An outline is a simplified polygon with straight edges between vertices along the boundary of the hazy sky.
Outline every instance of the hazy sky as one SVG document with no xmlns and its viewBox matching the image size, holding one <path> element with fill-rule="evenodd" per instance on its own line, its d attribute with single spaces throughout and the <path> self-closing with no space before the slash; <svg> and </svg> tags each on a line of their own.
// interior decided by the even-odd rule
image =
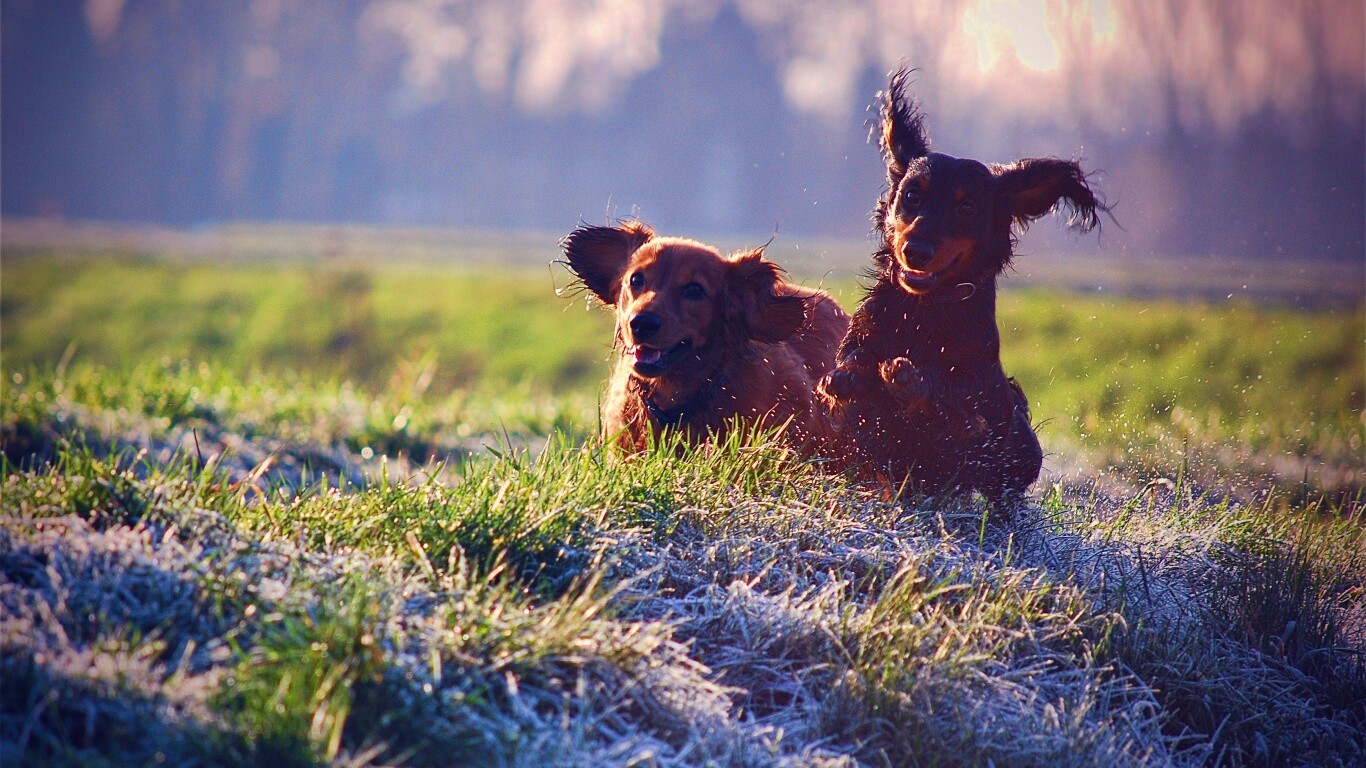
<svg viewBox="0 0 1366 768">
<path fill-rule="evenodd" d="M 238 219 L 386 222 L 551 230 L 634 211 L 677 233 L 861 235 L 883 174 L 867 135 L 868 107 L 892 66 L 912 65 L 937 149 L 993 162 L 1040 154 L 1080 157 L 1118 206 L 1112 245 L 1137 252 L 1198 252 L 1362 258 L 1366 217 L 1366 5 L 1359 0 L 1122 0 L 1068 3 L 1057 0 L 647 0 L 636 2 L 577 0 L 269 0 L 207 5 L 167 0 L 3 0 L 3 209 L 6 215 L 45 214 L 186 224 Z M 1040 227 L 1042 247 L 1093 248 Z"/>
<path fill-rule="evenodd" d="M 765 56 L 777 69 L 785 102 L 794 110 L 831 121 L 843 121 L 867 102 L 860 86 L 864 74 L 911 62 L 936 82 L 936 107 L 956 115 L 989 102 L 988 120 L 1047 119 L 1066 124 L 1086 119 L 1110 129 L 1161 127 L 1169 107 L 1187 128 L 1233 130 L 1245 118 L 1267 109 L 1296 128 L 1324 97 L 1337 115 L 1359 119 L 1360 92 L 1366 73 L 1362 3 L 1353 0 L 1197 1 L 1132 0 L 1063 2 L 1039 0 L 736 0 L 647 0 L 643 2 L 544 0 L 474 3 L 451 0 L 376 0 L 366 6 L 360 22 L 367 36 L 392 36 L 404 46 L 404 81 L 414 99 L 449 99 L 469 88 L 510 94 L 520 108 L 534 112 L 609 109 L 632 79 L 660 64 L 660 39 L 671 26 L 703 25 L 728 4 L 758 36 Z M 255 3 L 275 15 L 281 2 Z M 120 0 L 92 0 L 92 5 L 120 6 Z"/>
</svg>

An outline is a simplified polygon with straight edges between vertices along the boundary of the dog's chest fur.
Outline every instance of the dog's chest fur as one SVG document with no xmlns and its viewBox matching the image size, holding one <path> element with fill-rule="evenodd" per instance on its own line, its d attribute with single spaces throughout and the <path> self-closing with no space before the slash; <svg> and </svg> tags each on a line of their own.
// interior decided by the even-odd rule
<svg viewBox="0 0 1366 768">
<path fill-rule="evenodd" d="M 963 299 L 910 295 L 893 284 L 877 284 L 853 317 L 845 352 L 854 352 L 876 371 L 880 364 L 902 356 L 930 381 L 931 395 L 908 403 L 879 388 L 843 406 L 844 433 L 852 437 L 845 447 L 864 467 L 876 467 L 893 477 L 913 476 L 920 487 L 935 491 L 970 483 L 980 456 L 991 452 L 1014 421 L 1012 389 L 1000 365 L 994 284 L 990 281 Z"/>
</svg>

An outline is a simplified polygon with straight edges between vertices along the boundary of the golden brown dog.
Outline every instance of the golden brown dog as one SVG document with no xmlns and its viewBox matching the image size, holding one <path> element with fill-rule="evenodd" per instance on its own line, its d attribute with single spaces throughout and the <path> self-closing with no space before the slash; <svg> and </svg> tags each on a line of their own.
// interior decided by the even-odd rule
<svg viewBox="0 0 1366 768">
<path fill-rule="evenodd" d="M 762 247 L 724 257 L 714 248 L 688 239 L 656 236 L 648 224 L 631 220 L 614 227 L 582 227 L 561 242 L 570 269 L 603 304 L 615 310 L 618 361 L 602 408 L 604 437 L 637 452 L 664 429 L 681 430 L 690 440 L 721 439 L 730 422 L 759 427 L 782 427 L 783 438 L 809 454 L 819 451 L 832 437 L 826 409 L 818 405 L 813 386 L 833 368 L 835 352 L 848 327 L 850 319 L 826 293 L 786 283 L 778 266 L 764 258 Z"/>
</svg>

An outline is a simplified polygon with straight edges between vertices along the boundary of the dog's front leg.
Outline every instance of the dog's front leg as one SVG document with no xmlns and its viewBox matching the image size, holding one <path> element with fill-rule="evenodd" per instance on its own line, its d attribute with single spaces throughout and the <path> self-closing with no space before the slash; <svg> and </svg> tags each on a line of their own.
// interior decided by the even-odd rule
<svg viewBox="0 0 1366 768">
<path fill-rule="evenodd" d="M 867 396 L 879 388 L 879 378 L 874 366 L 864 353 L 856 351 L 840 361 L 836 368 L 820 380 L 817 385 L 817 393 L 831 406 Z"/>
<path fill-rule="evenodd" d="M 879 377 L 886 386 L 887 391 L 899 402 L 906 405 L 922 405 L 943 392 L 945 383 L 937 373 L 915 366 L 907 357 L 897 357 L 883 362 L 879 365 Z"/>
</svg>

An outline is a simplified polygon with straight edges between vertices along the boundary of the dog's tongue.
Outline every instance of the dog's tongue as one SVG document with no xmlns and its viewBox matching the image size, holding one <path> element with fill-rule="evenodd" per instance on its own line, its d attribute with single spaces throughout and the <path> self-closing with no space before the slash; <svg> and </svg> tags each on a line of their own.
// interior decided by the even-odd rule
<svg viewBox="0 0 1366 768">
<path fill-rule="evenodd" d="M 634 358 L 637 363 L 654 364 L 662 357 L 662 351 L 655 348 L 649 348 L 637 345 L 634 349 Z"/>
</svg>

